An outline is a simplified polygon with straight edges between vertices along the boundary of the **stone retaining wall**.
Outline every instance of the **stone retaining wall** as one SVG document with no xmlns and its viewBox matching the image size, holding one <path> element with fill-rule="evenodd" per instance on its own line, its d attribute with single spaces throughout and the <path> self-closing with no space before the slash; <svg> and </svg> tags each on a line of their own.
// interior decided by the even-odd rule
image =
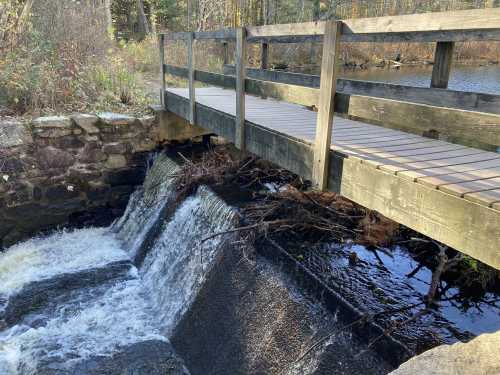
<svg viewBox="0 0 500 375">
<path fill-rule="evenodd" d="M 110 113 L 97 115 L 78 114 L 67 117 L 44 117 L 33 120 L 29 125 L 13 120 L 0 120 L 0 249 L 22 239 L 33 235 L 41 230 L 53 228 L 58 225 L 74 224 L 90 213 L 99 211 L 109 218 L 115 217 L 121 213 L 134 187 L 143 181 L 149 152 L 157 147 L 158 124 L 153 115 L 140 118 Z"/>
</svg>

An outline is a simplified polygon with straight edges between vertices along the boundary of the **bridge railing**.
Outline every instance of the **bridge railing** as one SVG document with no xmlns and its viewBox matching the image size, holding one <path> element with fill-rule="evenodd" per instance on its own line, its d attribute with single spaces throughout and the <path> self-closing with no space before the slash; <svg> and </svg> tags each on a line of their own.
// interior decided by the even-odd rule
<svg viewBox="0 0 500 375">
<path fill-rule="evenodd" d="M 313 183 L 322 190 L 326 185 L 330 144 L 334 112 L 389 127 L 417 133 L 444 134 L 449 140 L 494 151 L 500 144 L 500 96 L 447 90 L 455 43 L 466 41 L 500 41 L 500 8 L 488 9 L 434 13 L 347 20 L 259 26 L 204 32 L 185 32 L 160 35 L 160 52 L 162 72 L 162 102 L 165 106 L 165 73 L 189 79 L 190 105 L 189 120 L 194 125 L 196 110 L 195 81 L 236 90 L 236 116 L 235 143 L 238 148 L 245 149 L 245 93 L 270 97 L 318 108 L 313 170 Z M 339 60 L 340 41 L 353 42 L 437 42 L 430 89 L 390 84 L 338 79 L 337 69 Z M 323 50 L 320 76 L 267 70 L 268 43 L 298 43 L 308 41 L 323 42 Z M 224 44 L 224 74 L 195 70 L 193 47 L 196 40 L 218 40 Z M 188 67 L 184 68 L 165 64 L 165 44 L 166 40 L 185 40 L 188 47 Z M 260 43 L 262 47 L 261 69 L 245 69 L 247 43 Z M 228 41 L 236 41 L 235 66 L 228 66 Z"/>
</svg>

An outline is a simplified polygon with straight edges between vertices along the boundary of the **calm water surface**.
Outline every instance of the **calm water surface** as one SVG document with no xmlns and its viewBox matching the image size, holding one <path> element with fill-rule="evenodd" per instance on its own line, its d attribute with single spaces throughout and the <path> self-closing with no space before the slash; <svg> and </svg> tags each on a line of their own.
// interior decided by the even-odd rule
<svg viewBox="0 0 500 375">
<path fill-rule="evenodd" d="M 489 66 L 457 66 L 453 67 L 449 84 L 449 89 L 463 91 L 480 92 L 494 94 L 500 94 L 500 66 L 495 65 Z M 407 67 L 399 69 L 391 68 L 376 68 L 365 70 L 345 71 L 341 72 L 341 77 L 360 80 L 385 82 L 420 87 L 429 87 L 432 71 L 432 66 L 423 66 L 421 67 Z"/>
</svg>

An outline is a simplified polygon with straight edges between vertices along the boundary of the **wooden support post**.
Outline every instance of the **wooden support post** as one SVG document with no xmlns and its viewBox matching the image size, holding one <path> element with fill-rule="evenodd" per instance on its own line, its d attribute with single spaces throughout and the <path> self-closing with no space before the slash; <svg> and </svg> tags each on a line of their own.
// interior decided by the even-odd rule
<svg viewBox="0 0 500 375">
<path fill-rule="evenodd" d="M 261 69 L 265 70 L 268 69 L 268 61 L 269 47 L 268 43 L 264 42 L 261 45 Z"/>
<path fill-rule="evenodd" d="M 195 83 L 194 79 L 195 69 L 194 44 L 195 42 L 193 33 L 189 33 L 189 37 L 187 41 L 188 47 L 188 69 L 189 91 L 189 97 L 190 101 L 189 110 L 189 121 L 191 125 L 195 125 L 195 107 L 196 103 L 195 90 Z"/>
<path fill-rule="evenodd" d="M 453 57 L 454 46 L 454 42 L 437 42 L 436 47 L 434 64 L 433 68 L 431 84 L 431 88 L 439 88 L 446 89 L 448 85 Z"/>
<path fill-rule="evenodd" d="M 160 65 L 160 72 L 161 76 L 160 79 L 161 85 L 160 100 L 160 104 L 164 107 L 162 108 L 166 109 L 165 96 L 166 85 L 165 76 L 166 72 L 165 71 L 165 35 L 160 33 L 159 38 L 159 43 Z"/>
<path fill-rule="evenodd" d="M 235 144 L 238 149 L 245 151 L 246 146 L 245 143 L 245 80 L 246 50 L 246 28 L 238 28 L 236 32 L 236 52 L 235 56 L 236 70 L 236 117 L 235 140 Z"/>
<path fill-rule="evenodd" d="M 320 190 L 326 190 L 328 181 L 329 157 L 331 143 L 332 130 L 334 114 L 334 99 L 336 90 L 337 70 L 337 64 L 340 52 L 340 41 L 342 29 L 342 23 L 339 21 L 328 21 L 325 26 L 325 32 L 323 44 L 322 60 L 320 82 L 320 91 L 314 151 L 314 157 L 312 173 L 312 180 L 314 187 Z"/>
<path fill-rule="evenodd" d="M 229 64 L 228 44 L 228 43 L 226 40 L 224 43 L 223 41 L 223 64 L 224 66 Z"/>
</svg>

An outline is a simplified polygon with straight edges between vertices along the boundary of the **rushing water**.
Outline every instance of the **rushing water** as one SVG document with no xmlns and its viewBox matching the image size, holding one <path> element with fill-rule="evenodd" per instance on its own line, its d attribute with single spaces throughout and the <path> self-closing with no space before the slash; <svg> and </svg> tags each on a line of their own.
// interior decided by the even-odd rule
<svg viewBox="0 0 500 375">
<path fill-rule="evenodd" d="M 72 231 L 61 231 L 42 238 L 35 238 L 12 247 L 0 256 L 0 329 L 5 328 L 0 333 L 0 375 L 27 374 L 89 374 L 101 365 L 99 361 L 124 353 L 136 355 L 141 352 L 145 360 L 129 364 L 128 373 L 153 374 L 144 363 L 158 360 L 148 357 L 151 348 L 158 350 L 168 344 L 168 335 L 177 319 L 188 306 L 218 250 L 224 244 L 224 236 L 218 236 L 206 241 L 201 240 L 214 233 L 230 228 L 234 215 L 233 210 L 206 188 L 201 187 L 195 195 L 184 201 L 169 220 L 158 220 L 174 191 L 171 180 L 179 167 L 165 156 L 160 156 L 149 172 L 143 187 L 132 195 L 126 214 L 110 228 L 89 228 Z M 139 268 L 133 262 L 138 250 L 147 238 L 153 238 L 153 245 Z M 163 223 L 160 228 L 154 228 L 157 222 Z"/>
</svg>

